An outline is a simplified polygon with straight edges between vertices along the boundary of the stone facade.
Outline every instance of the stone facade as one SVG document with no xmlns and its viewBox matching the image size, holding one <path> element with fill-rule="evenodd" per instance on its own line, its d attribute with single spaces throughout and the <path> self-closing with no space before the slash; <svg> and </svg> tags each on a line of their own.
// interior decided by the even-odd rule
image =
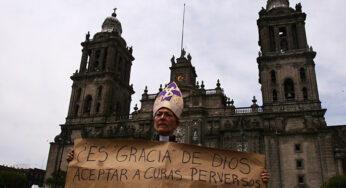
<svg viewBox="0 0 346 188">
<path fill-rule="evenodd" d="M 321 108 L 316 80 L 314 58 L 316 54 L 308 45 L 305 30 L 305 22 L 306 14 L 302 12 L 301 4 L 296 5 L 295 9 L 289 7 L 289 1 L 269 0 L 266 9 L 260 10 L 257 22 L 259 30 L 259 43 L 261 50 L 257 59 L 259 71 L 259 81 L 262 91 L 263 106 L 259 106 L 255 97 L 250 107 L 235 107 L 233 100 L 227 97 L 218 81 L 215 88 L 206 89 L 203 82 L 195 84 L 197 75 L 192 62 L 192 57 L 183 50 L 178 58 L 171 57 L 171 72 L 170 81 L 177 82 L 184 96 L 184 109 L 181 119 L 181 123 L 176 132 L 178 142 L 204 146 L 265 154 L 267 168 L 272 175 L 268 187 L 274 188 L 281 187 L 319 187 L 332 176 L 344 173 L 345 167 L 346 126 L 327 127 L 324 117 L 326 109 Z M 86 39 L 82 44 L 82 57 L 80 69 L 71 76 L 73 83 L 69 109 L 65 124 L 60 125 L 62 130 L 51 145 L 48 161 L 46 179 L 55 170 L 59 168 L 66 170 L 67 165 L 65 160 L 66 152 L 72 148 L 74 139 L 79 138 L 118 138 L 150 140 L 156 136 L 153 129 L 152 106 L 157 93 L 149 94 L 146 88 L 143 92 L 140 109 L 136 106 L 129 116 L 131 96 L 134 92 L 129 82 L 132 63 L 134 59 L 132 55 L 132 47 L 128 47 L 125 40 L 121 36 L 121 25 L 114 12 L 111 17 L 106 18 L 102 26 L 102 31 L 95 34 L 91 40 L 88 33 Z"/>
</svg>

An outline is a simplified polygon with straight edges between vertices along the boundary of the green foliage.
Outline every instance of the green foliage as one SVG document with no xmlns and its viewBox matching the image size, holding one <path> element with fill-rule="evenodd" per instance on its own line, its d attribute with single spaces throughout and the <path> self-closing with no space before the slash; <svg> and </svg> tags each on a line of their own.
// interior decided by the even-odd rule
<svg viewBox="0 0 346 188">
<path fill-rule="evenodd" d="M 330 179 L 321 187 L 323 188 L 345 188 L 346 186 L 346 175 L 337 175 L 339 176 L 335 176 Z"/>
<path fill-rule="evenodd" d="M 5 181 L 1 174 L 0 175 L 0 188 L 4 187 L 5 185 Z"/>
<path fill-rule="evenodd" d="M 51 185 L 59 186 L 63 186 L 65 185 L 66 173 L 65 171 L 54 171 L 51 175 L 53 176 L 51 177 L 46 179 L 46 184 Z"/>
<path fill-rule="evenodd" d="M 28 183 L 26 175 L 22 173 L 7 171 L 0 171 L 0 187 L 13 188 L 21 188 L 28 187 Z"/>
</svg>

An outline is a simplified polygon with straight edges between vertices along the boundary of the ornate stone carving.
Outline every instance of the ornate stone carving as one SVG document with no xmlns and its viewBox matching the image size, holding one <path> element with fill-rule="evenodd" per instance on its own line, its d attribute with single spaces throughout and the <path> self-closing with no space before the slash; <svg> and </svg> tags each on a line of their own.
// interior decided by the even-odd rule
<svg viewBox="0 0 346 188">
<path fill-rule="evenodd" d="M 297 12 L 302 12 L 302 7 L 301 3 L 297 3 L 299 4 L 296 4 L 295 8 Z"/>
<path fill-rule="evenodd" d="M 175 133 L 177 142 L 180 143 L 186 143 L 185 141 L 186 127 L 181 125 L 176 129 Z"/>
<path fill-rule="evenodd" d="M 101 128 L 97 128 L 89 126 L 90 127 L 86 127 L 84 130 L 86 136 L 90 138 L 98 138 L 103 136 L 102 133 L 103 133 L 103 129 Z"/>
<path fill-rule="evenodd" d="M 171 63 L 173 67 L 175 64 L 175 59 L 174 54 L 171 59 Z"/>
<path fill-rule="evenodd" d="M 191 139 L 195 142 L 197 142 L 199 139 L 199 137 L 197 129 L 195 129 L 193 133 L 193 139 Z"/>
<path fill-rule="evenodd" d="M 231 128 L 231 123 L 228 119 L 225 123 L 224 127 L 227 128 Z"/>
</svg>

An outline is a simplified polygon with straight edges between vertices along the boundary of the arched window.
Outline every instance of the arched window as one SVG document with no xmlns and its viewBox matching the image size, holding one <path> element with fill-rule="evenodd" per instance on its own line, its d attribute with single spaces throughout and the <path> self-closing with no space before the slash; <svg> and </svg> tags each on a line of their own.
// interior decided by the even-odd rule
<svg viewBox="0 0 346 188">
<path fill-rule="evenodd" d="M 308 94 L 307 89 L 305 86 L 302 91 L 303 91 L 303 96 L 304 100 L 307 100 L 308 98 Z"/>
<path fill-rule="evenodd" d="M 100 56 L 100 50 L 97 50 L 95 54 L 96 59 L 98 59 Z"/>
<path fill-rule="evenodd" d="M 122 66 L 123 62 L 122 64 L 122 59 L 123 58 L 119 57 L 118 62 L 118 71 L 117 69 L 118 73 L 121 73 L 122 71 Z"/>
<path fill-rule="evenodd" d="M 100 50 L 97 50 L 95 54 L 95 59 L 94 66 L 93 70 L 94 68 L 94 71 L 99 71 L 99 64 Z"/>
<path fill-rule="evenodd" d="M 280 51 L 283 53 L 287 51 L 288 49 L 288 44 L 286 39 L 281 39 L 280 44 L 280 49 L 281 47 Z"/>
<path fill-rule="evenodd" d="M 276 82 L 276 73 L 273 69 L 270 73 L 271 77 L 271 81 L 274 85 Z"/>
<path fill-rule="evenodd" d="M 273 97 L 273 101 L 277 101 L 277 91 L 274 89 L 272 93 Z"/>
<path fill-rule="evenodd" d="M 86 71 L 90 70 L 89 69 L 90 62 L 91 50 L 88 51 L 88 52 L 86 64 Z"/>
<path fill-rule="evenodd" d="M 75 107 L 73 114 L 76 115 L 77 115 L 79 110 L 79 106 L 78 103 Z"/>
<path fill-rule="evenodd" d="M 107 46 L 104 50 L 104 59 L 107 59 L 108 49 L 108 48 Z"/>
<path fill-rule="evenodd" d="M 79 100 L 81 96 L 81 89 L 80 87 L 77 91 L 76 97 L 76 101 L 80 101 Z"/>
<path fill-rule="evenodd" d="M 99 71 L 99 62 L 100 61 L 96 60 L 94 66 L 94 71 Z"/>
<path fill-rule="evenodd" d="M 285 27 L 282 27 L 280 28 L 279 29 L 280 46 L 280 50 L 282 53 L 288 50 L 287 34 L 286 28 Z"/>
<path fill-rule="evenodd" d="M 103 87 L 101 86 L 99 86 L 97 90 L 97 97 L 100 98 L 101 98 L 102 94 L 102 91 Z"/>
<path fill-rule="evenodd" d="M 295 98 L 294 85 L 293 81 L 291 79 L 287 79 L 284 81 L 284 85 L 285 97 L 287 99 L 293 99 Z"/>
<path fill-rule="evenodd" d="M 100 103 L 97 103 L 96 109 L 96 113 L 99 113 L 100 109 Z"/>
<path fill-rule="evenodd" d="M 275 37 L 274 30 L 274 29 L 271 25 L 269 28 L 269 32 L 270 38 L 269 36 L 270 42 L 270 51 L 274 52 L 276 49 Z"/>
<path fill-rule="evenodd" d="M 101 71 L 104 71 L 105 69 L 106 62 L 104 61 L 103 60 L 101 67 Z"/>
<path fill-rule="evenodd" d="M 83 112 L 86 113 L 90 113 L 92 101 L 92 99 L 91 95 L 88 95 L 85 99 L 84 103 L 84 107 Z"/>
<path fill-rule="evenodd" d="M 109 112 L 111 115 L 114 111 L 114 109 L 113 105 L 110 105 L 109 108 Z"/>
<path fill-rule="evenodd" d="M 104 50 L 104 55 L 102 65 L 102 70 L 104 70 L 106 65 L 108 50 L 107 46 Z"/>
<path fill-rule="evenodd" d="M 306 81 L 306 75 L 305 70 L 306 69 L 302 68 L 300 70 L 300 78 L 302 82 Z"/>
<path fill-rule="evenodd" d="M 292 27 L 291 31 L 292 30 L 293 41 L 294 49 L 297 49 L 299 45 L 298 42 L 298 37 L 296 24 L 293 24 Z"/>
<path fill-rule="evenodd" d="M 90 71 L 89 70 L 89 62 L 87 62 L 86 67 L 86 72 Z"/>
<path fill-rule="evenodd" d="M 117 115 L 120 115 L 121 109 L 121 103 L 119 102 L 116 103 L 116 107 L 115 111 Z"/>
</svg>

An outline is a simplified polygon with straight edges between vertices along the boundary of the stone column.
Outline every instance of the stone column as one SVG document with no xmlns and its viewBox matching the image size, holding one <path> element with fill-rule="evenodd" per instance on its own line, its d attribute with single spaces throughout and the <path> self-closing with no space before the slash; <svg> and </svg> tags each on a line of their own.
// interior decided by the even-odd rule
<svg viewBox="0 0 346 188">
<path fill-rule="evenodd" d="M 301 22 L 297 24 L 298 45 L 299 45 L 298 47 L 299 49 L 303 49 L 308 47 L 307 42 L 305 28 L 305 23 L 303 22 Z"/>
<path fill-rule="evenodd" d="M 344 155 L 341 149 L 337 148 L 336 147 L 334 151 L 336 163 L 336 171 L 337 175 L 342 175 L 343 173 L 343 169 L 342 160 L 344 159 Z"/>
</svg>

